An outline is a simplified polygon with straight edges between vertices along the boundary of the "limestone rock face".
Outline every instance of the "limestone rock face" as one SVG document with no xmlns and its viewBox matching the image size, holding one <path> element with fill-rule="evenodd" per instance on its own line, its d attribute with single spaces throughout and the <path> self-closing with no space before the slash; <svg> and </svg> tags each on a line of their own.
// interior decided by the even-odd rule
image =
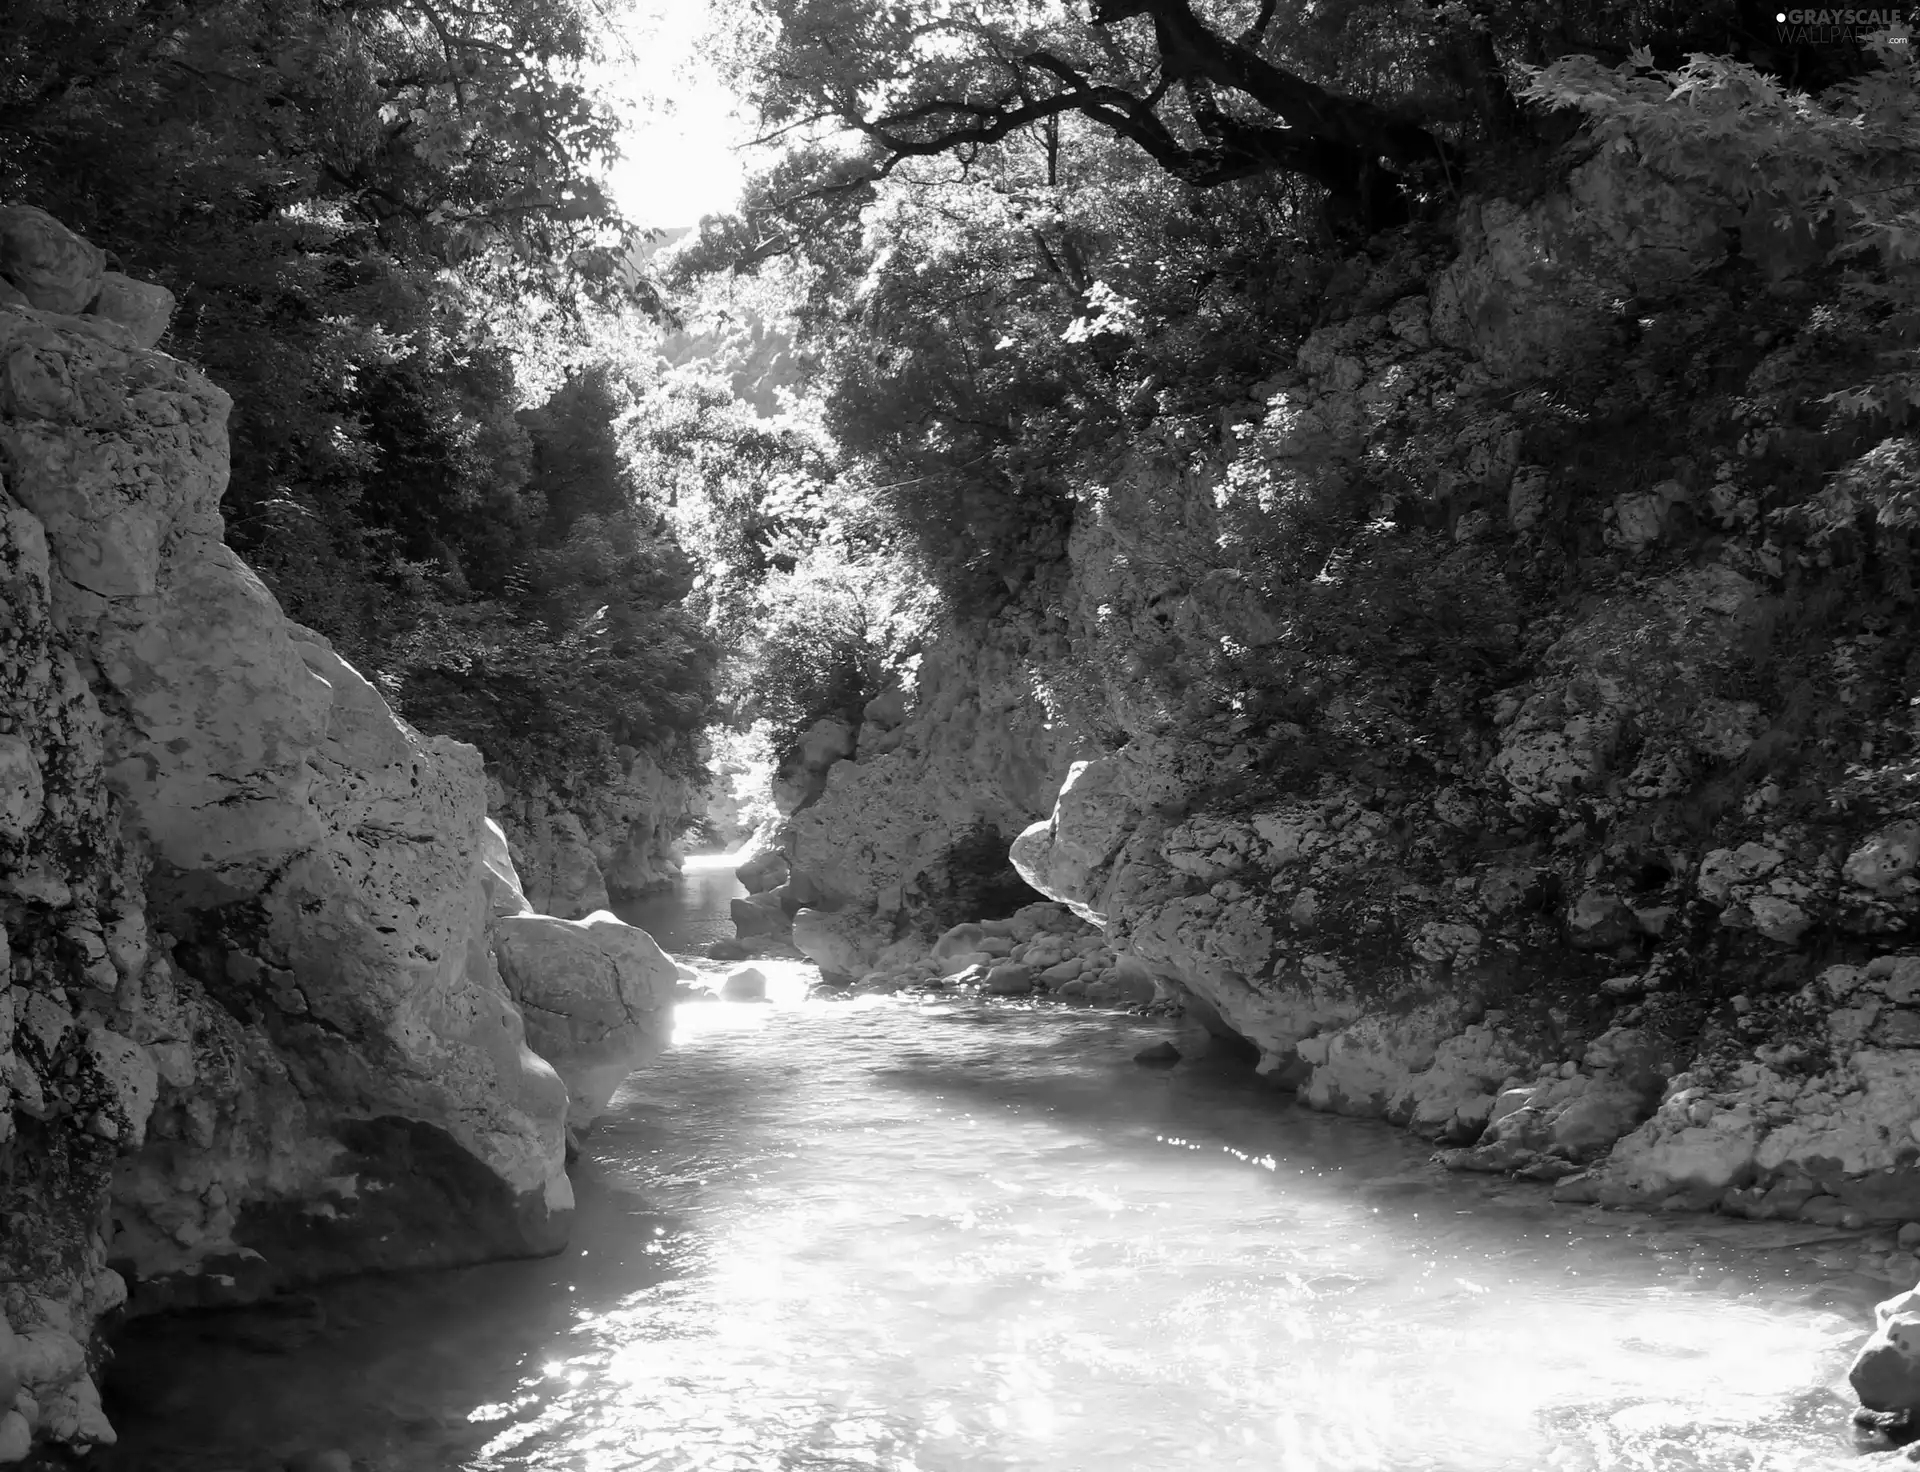
<svg viewBox="0 0 1920 1472">
<path fill-rule="evenodd" d="M 897 692 L 878 701 L 877 719 L 860 727 L 855 756 L 828 765 L 819 795 L 790 818 L 792 885 L 810 908 L 857 910 L 877 950 L 923 917 L 941 926 L 970 916 L 953 912 L 950 897 L 965 886 L 969 860 L 962 856 L 976 835 L 996 835 L 997 851 L 1045 811 L 1074 757 L 1087 753 L 1087 738 L 1069 722 L 1052 720 L 1035 694 L 1017 648 L 1031 637 L 1031 629 L 1006 629 L 986 646 L 937 648 L 925 658 L 912 706 Z"/>
<path fill-rule="evenodd" d="M 228 1302 L 340 1272 L 445 1265 L 559 1248 L 573 1203 L 564 1167 L 565 1085 L 533 1050 L 489 949 L 489 911 L 513 911 L 511 863 L 487 868 L 486 788 L 476 750 L 411 730 L 322 638 L 290 622 L 221 538 L 228 398 L 185 365 L 139 346 L 153 329 L 71 312 L 158 299 L 102 278 L 97 252 L 33 210 L 0 214 L 0 268 L 15 285 L 0 306 L 0 967 L 0 1216 L 0 1380 L 25 1387 L 0 1424 L 0 1447 L 30 1436 L 80 1446 L 113 1440 L 90 1375 L 95 1322 L 134 1293 L 137 1304 Z"/>
<path fill-rule="evenodd" d="M 855 751 L 856 728 L 840 721 L 822 719 L 808 728 L 777 768 L 773 782 L 775 808 L 783 815 L 788 815 L 818 797 L 834 764 L 851 757 Z"/>
<path fill-rule="evenodd" d="M 669 1038 L 676 967 L 650 936 L 603 910 L 576 922 L 534 913 L 504 917 L 495 923 L 495 948 L 502 977 L 525 1017 L 529 1044 L 557 1070 L 568 1091 L 567 1123 L 577 1133 L 586 1131 L 602 1115 L 613 1092 L 627 1076 L 659 1055 Z"/>
<path fill-rule="evenodd" d="M 882 948 L 868 916 L 858 910 L 831 912 L 802 907 L 793 916 L 791 936 L 793 944 L 829 977 L 856 978 L 866 973 Z"/>
<path fill-rule="evenodd" d="M 491 807 L 505 828 L 528 901 L 539 911 L 575 919 L 607 907 L 616 900 L 645 893 L 671 883 L 681 870 L 674 842 L 698 804 L 690 781 L 663 767 L 661 753 L 622 747 L 609 770 L 569 774 L 563 782 L 498 780 L 493 786 Z"/>
<path fill-rule="evenodd" d="M 0 272 L 25 298 L 29 306 L 54 313 L 73 314 L 83 311 L 100 294 L 105 262 L 104 253 L 36 207 L 16 205 L 0 207 Z"/>
<path fill-rule="evenodd" d="M 513 863 L 507 838 L 503 830 L 495 820 L 488 818 L 485 822 L 481 857 L 490 911 L 496 919 L 529 913 L 532 909 L 525 896 L 523 887 Z"/>
<path fill-rule="evenodd" d="M 1613 301 L 1673 286 L 1725 257 L 1725 227 L 1736 222 L 1703 214 L 1697 202 L 1678 187 L 1648 179 L 1613 155 L 1603 154 L 1576 168 L 1565 189 L 1529 208 L 1501 200 L 1473 201 L 1463 221 L 1461 257 L 1440 276 L 1433 292 L 1432 335 L 1445 346 L 1469 349 L 1500 378 L 1551 372 L 1603 343 L 1606 318 Z"/>
<path fill-rule="evenodd" d="M 792 822 L 793 891 L 808 885 L 807 947 L 844 973 L 896 938 L 946 931 L 929 904 L 959 833 L 991 822 L 1024 882 L 1101 928 L 1113 969 L 1258 1047 L 1262 1072 L 1313 1108 L 1389 1119 L 1438 1142 L 1450 1166 L 1556 1180 L 1564 1198 L 1882 1223 L 1920 1219 L 1920 980 L 1907 987 L 1920 923 L 1920 832 L 1911 797 L 1913 673 L 1893 624 L 1848 589 L 1838 549 L 1793 544 L 1752 478 L 1761 440 L 1730 432 L 1708 450 L 1673 429 L 1657 465 L 1622 457 L 1594 476 L 1537 447 L 1560 369 L 1601 370 L 1614 405 L 1638 413 L 1673 389 L 1654 364 L 1695 339 L 1729 224 L 1712 205 L 1596 157 L 1547 198 L 1466 205 L 1454 253 L 1408 240 L 1352 261 L 1296 355 L 1211 417 L 1160 416 L 1087 470 L 1064 551 L 993 620 L 930 648 L 905 707 L 876 711 Z M 1302 507 L 1362 518 L 1392 551 L 1283 567 Z M 933 948 L 942 981 L 970 986 L 1007 960 L 992 931 L 961 926 Z M 1792 376 L 1785 346 L 1713 401 L 1727 423 Z M 1787 679 L 1779 629 L 1828 599 L 1859 626 L 1824 625 Z M 1417 587 L 1446 635 L 1414 639 L 1400 596 Z M 1083 973 L 1062 955 L 1029 979 L 1077 989 Z M 1422 469 L 1384 497 L 1377 467 L 1415 463 Z M 1618 303 L 1630 300 L 1640 347 L 1622 347 Z M 1454 616 L 1483 652 L 1462 660 Z"/>
<path fill-rule="evenodd" d="M 784 856 L 774 850 L 767 850 L 738 866 L 735 871 L 736 879 L 752 894 L 757 895 L 785 884 L 790 876 L 790 868 Z"/>
<path fill-rule="evenodd" d="M 105 271 L 102 276 L 100 290 L 91 310 L 96 315 L 125 327 L 139 348 L 152 348 L 164 334 L 176 303 L 172 293 L 159 285 L 134 280 L 117 271 Z"/>
</svg>

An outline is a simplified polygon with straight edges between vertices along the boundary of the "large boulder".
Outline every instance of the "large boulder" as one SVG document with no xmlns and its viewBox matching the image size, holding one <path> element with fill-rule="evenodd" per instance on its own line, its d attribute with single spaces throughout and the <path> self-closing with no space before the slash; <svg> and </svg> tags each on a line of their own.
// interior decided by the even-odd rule
<svg viewBox="0 0 1920 1472">
<path fill-rule="evenodd" d="M 758 894 L 743 898 L 735 898 L 730 901 L 730 914 L 737 936 L 744 938 L 760 936 L 781 936 L 787 933 L 791 923 L 778 898 L 770 894 Z"/>
<path fill-rule="evenodd" d="M 753 895 L 777 888 L 787 882 L 790 871 L 785 857 L 776 850 L 765 850 L 735 868 L 735 878 Z"/>
<path fill-rule="evenodd" d="M 658 1056 L 670 1038 L 676 966 L 649 935 L 603 910 L 576 922 L 534 913 L 508 917 L 496 922 L 494 943 L 502 977 L 526 1018 L 529 1043 L 556 1068 L 568 1091 L 567 1126 L 583 1133 L 603 1114 L 614 1091 L 629 1074 Z"/>
<path fill-rule="evenodd" d="M 1903 1292 L 1876 1305 L 1874 1333 L 1857 1353 L 1849 1372 L 1849 1381 L 1863 1408 L 1871 1412 L 1920 1412 L 1920 1290 Z"/>
<path fill-rule="evenodd" d="M 875 935 L 870 916 L 848 911 L 831 912 L 803 907 L 794 914 L 792 932 L 792 943 L 830 978 L 857 978 L 870 970 L 884 943 Z"/>
<path fill-rule="evenodd" d="M 530 902 L 540 911 L 575 919 L 628 898 L 669 886 L 682 868 L 676 841 L 698 806 L 694 787 L 659 751 L 621 746 L 609 768 L 556 774 L 553 778 L 508 778 L 494 782 L 490 804 L 507 834 Z"/>
<path fill-rule="evenodd" d="M 105 265 L 104 253 L 43 211 L 28 205 L 0 206 L 0 275 L 17 289 L 32 307 L 47 312 L 74 314 L 84 311 L 100 293 Z"/>
<path fill-rule="evenodd" d="M 785 817 L 816 800 L 825 787 L 829 770 L 834 764 L 852 756 L 855 750 L 856 728 L 844 722 L 825 719 L 815 722 L 798 740 L 777 768 L 773 784 L 773 795 L 776 808 Z"/>
<path fill-rule="evenodd" d="M 1010 858 L 1017 872 L 1033 888 L 1071 906 L 1075 913 L 1095 924 L 1103 922 L 1101 880 L 1105 867 L 1117 854 L 1141 816 L 1125 784 L 1121 763 L 1110 761 L 1076 762 L 1070 767 L 1054 801 L 1052 815 L 1023 829 L 1011 848 Z"/>
<path fill-rule="evenodd" d="M 176 304 L 173 294 L 157 284 L 138 281 L 116 271 L 106 271 L 102 277 L 100 291 L 91 308 L 92 314 L 125 327 L 138 347 L 152 348 L 164 334 Z"/>
<path fill-rule="evenodd" d="M 185 365 L 139 346 L 144 330 L 71 313 L 105 297 L 99 253 L 37 212 L 12 208 L 0 223 L 0 466 L 0 969 L 14 984 L 0 992 L 0 1147 L 8 1157 L 8 1230 L 0 1236 L 0 1275 L 10 1284 L 0 1336 L 0 1384 L 13 1375 L 32 1398 L 0 1410 L 0 1446 L 11 1452 L 25 1423 L 35 1438 L 82 1446 L 112 1440 L 88 1369 L 95 1322 L 133 1296 L 135 1306 L 234 1301 L 339 1273 L 445 1266 L 562 1247 L 573 1201 L 564 1166 L 565 1087 L 536 1053 L 487 948 L 490 902 L 483 766 L 473 747 L 414 731 L 323 638 L 293 623 L 223 540 L 218 504 L 227 479 L 227 396 Z M 8 1346 L 35 1345 L 25 1369 Z"/>
</svg>

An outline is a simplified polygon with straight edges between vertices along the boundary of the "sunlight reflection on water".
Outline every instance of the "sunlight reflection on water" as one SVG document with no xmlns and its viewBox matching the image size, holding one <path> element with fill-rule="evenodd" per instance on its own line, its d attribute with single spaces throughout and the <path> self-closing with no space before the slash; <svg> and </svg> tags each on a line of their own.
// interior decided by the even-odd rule
<svg viewBox="0 0 1920 1472">
<path fill-rule="evenodd" d="M 1289 1108 L 1236 1069 L 1202 1059 L 1150 1074 L 1129 1059 L 1168 1025 L 1109 1015 L 869 999 L 801 1005 L 792 989 L 805 973 L 766 967 L 773 1004 L 682 1006 L 673 1053 L 625 1086 L 582 1168 L 576 1246 L 558 1259 L 326 1291 L 330 1329 L 286 1354 L 266 1355 L 214 1341 L 196 1349 L 234 1394 L 175 1389 L 124 1424 L 142 1472 L 258 1467 L 301 1446 L 346 1445 L 367 1472 L 851 1469 L 903 1472 L 1243 1469 L 1290 1472 L 1719 1472 L 1851 1466 L 1835 1384 L 1877 1286 L 1816 1267 L 1805 1247 L 1751 1251 L 1728 1226 L 1694 1218 L 1631 1234 L 1636 1218 L 1549 1205 L 1538 1190 L 1438 1174 L 1404 1135 Z M 177 1451 L 192 1426 L 198 1460 Z"/>
</svg>

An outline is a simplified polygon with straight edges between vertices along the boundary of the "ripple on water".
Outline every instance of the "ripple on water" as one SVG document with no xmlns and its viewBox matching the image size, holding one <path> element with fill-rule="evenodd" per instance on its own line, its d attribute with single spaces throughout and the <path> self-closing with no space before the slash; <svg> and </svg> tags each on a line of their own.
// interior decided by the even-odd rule
<svg viewBox="0 0 1920 1472">
<path fill-rule="evenodd" d="M 1128 1018 L 869 999 L 859 1004 L 683 1007 L 675 1051 L 625 1089 L 581 1169 L 576 1246 L 561 1258 L 323 1290 L 293 1337 L 218 1320 L 153 1325 L 129 1337 L 113 1390 L 124 1443 L 102 1465 L 145 1472 L 265 1468 L 302 1447 L 345 1446 L 367 1472 L 855 1469 L 901 1472 L 1241 1469 L 1290 1472 L 1793 1471 L 1850 1465 L 1835 1386 L 1877 1286 L 1817 1266 L 1805 1234 L 1745 1235 L 1699 1219 L 1655 1222 L 1547 1205 L 1538 1191 L 1438 1174 L 1398 1132 L 1294 1110 L 1236 1068 L 1202 1059 L 1151 1074 L 1128 1060 L 1161 1025 Z"/>
</svg>

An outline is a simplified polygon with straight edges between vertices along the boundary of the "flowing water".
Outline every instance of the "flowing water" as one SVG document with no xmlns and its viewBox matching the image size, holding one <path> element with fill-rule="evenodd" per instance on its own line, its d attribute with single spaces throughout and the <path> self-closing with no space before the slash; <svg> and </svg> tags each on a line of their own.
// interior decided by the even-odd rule
<svg viewBox="0 0 1920 1472">
<path fill-rule="evenodd" d="M 743 855 L 708 854 L 689 856 L 685 861 L 685 872 L 671 889 L 619 903 L 616 911 L 627 923 L 646 930 L 668 951 L 685 953 L 735 935 L 730 908 L 731 900 L 748 892 L 734 877 L 734 868 L 744 860 Z"/>
<path fill-rule="evenodd" d="M 265 1472 L 303 1449 L 342 1448 L 364 1472 L 519 1469 L 948 1472 L 1389 1472 L 1774 1472 L 1850 1465 L 1841 1374 L 1881 1285 L 1853 1274 L 1858 1243 L 1814 1230 L 1554 1208 L 1538 1189 L 1437 1173 L 1419 1143 L 1387 1128 L 1294 1109 L 1172 1024 L 1113 1014 L 889 998 L 803 1003 L 800 968 L 775 966 L 773 1006 L 683 1005 L 675 1049 L 623 1090 L 579 1167 L 576 1243 L 559 1259 L 335 1286 L 268 1310 L 134 1326 L 109 1391 L 123 1443 L 99 1464 L 142 1472 Z M 1171 1034 L 1190 1055 L 1174 1070 L 1136 1066 L 1133 1052 Z"/>
</svg>

